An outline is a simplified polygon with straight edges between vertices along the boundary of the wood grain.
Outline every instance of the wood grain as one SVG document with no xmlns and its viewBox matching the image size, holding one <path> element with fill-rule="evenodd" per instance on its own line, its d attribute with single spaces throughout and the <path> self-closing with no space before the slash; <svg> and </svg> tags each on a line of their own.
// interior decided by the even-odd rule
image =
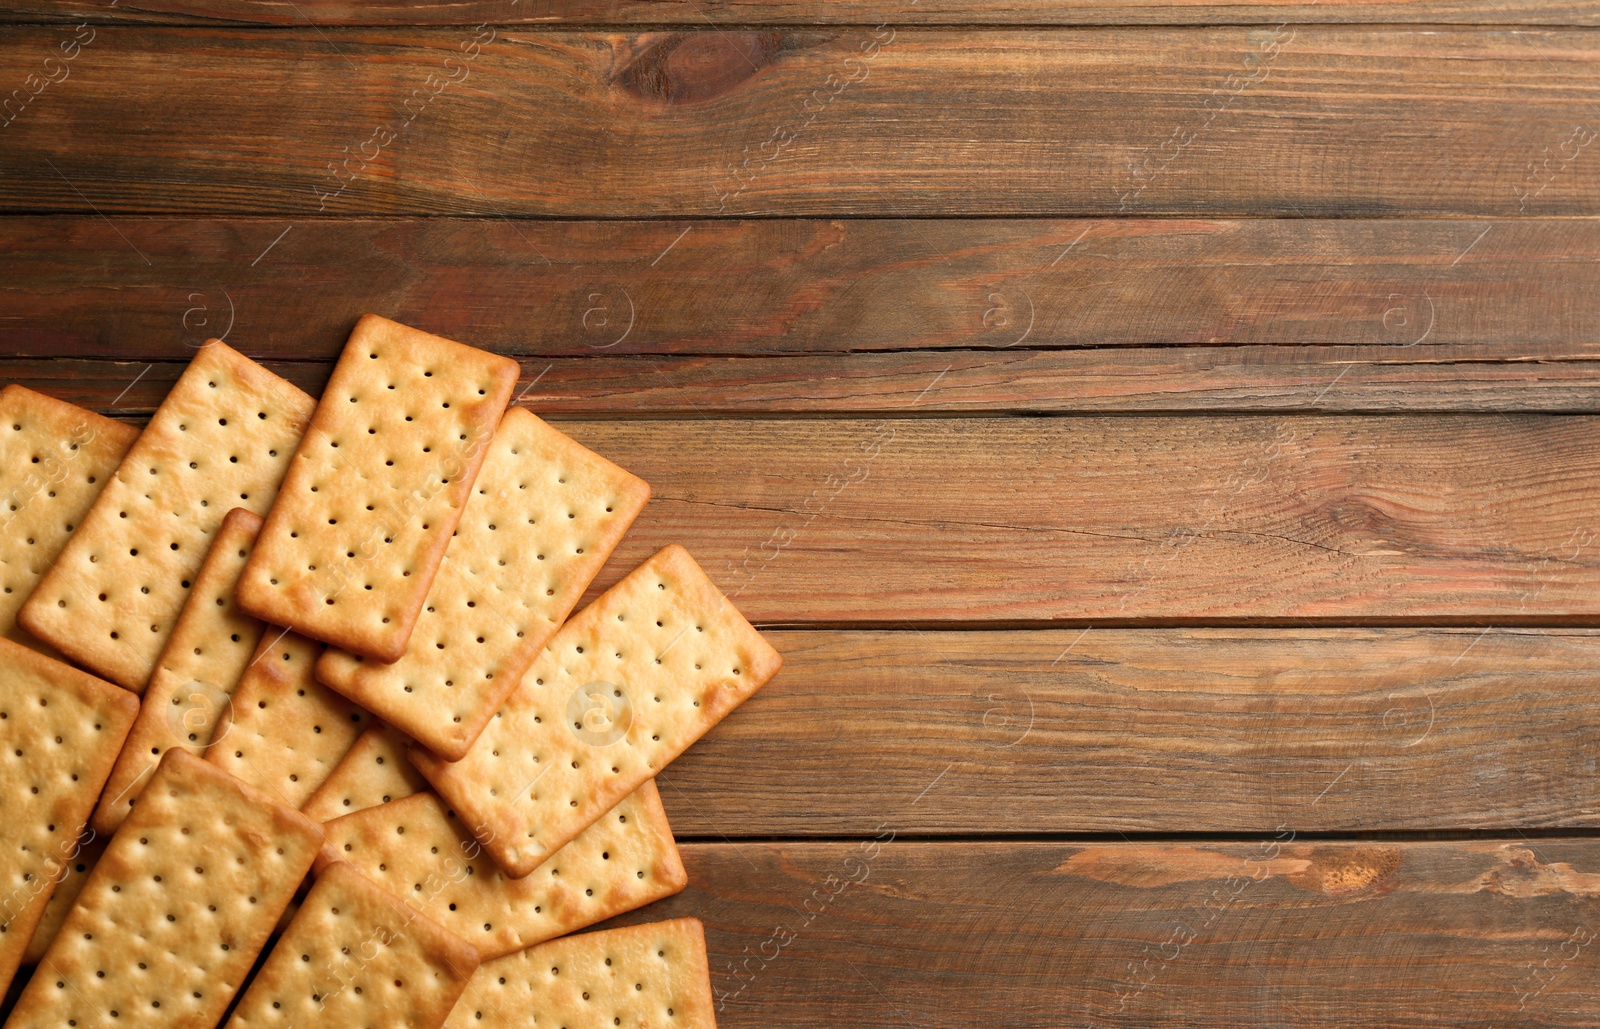
<svg viewBox="0 0 1600 1029">
<path fill-rule="evenodd" d="M 333 360 L 360 313 L 372 311 L 513 356 L 860 354 L 879 350 L 964 348 L 1005 350 L 1178 344 L 1398 346 L 1397 361 L 1586 354 L 1600 339 L 1600 291 L 1593 289 L 1593 269 L 1600 260 L 1600 220 L 917 220 L 539 221 L 491 219 L 101 218 L 90 216 L 0 218 L 0 292 L 7 300 L 0 345 L 11 356 L 186 360 L 207 337 L 222 334 L 257 357 Z M 1448 346 L 1479 346 L 1478 352 L 1441 351 Z"/>
<path fill-rule="evenodd" d="M 1600 551 L 1593 546 L 1592 512 L 1600 499 L 1600 422 L 1584 417 L 1503 415 L 1305 417 L 1106 417 L 949 419 L 586 421 L 562 423 L 572 436 L 652 483 L 653 499 L 597 581 L 606 586 L 667 542 L 682 542 L 749 617 L 765 623 L 1071 622 L 1268 619 L 1477 624 L 1599 622 Z"/>
<path fill-rule="evenodd" d="M 406 25 L 495 23 L 664 25 L 833 24 L 965 25 L 1274 24 L 1281 21 L 1455 23 L 1554 25 L 1594 25 L 1600 16 L 1588 5 L 1550 0 L 1504 0 L 1491 6 L 1445 0 L 1305 0 L 1297 3 L 1245 0 L 1222 4 L 1211 0 L 834 0 L 823 4 L 788 0 L 524 0 L 509 9 L 503 0 L 388 0 L 360 4 L 344 0 L 303 0 L 299 3 L 252 0 L 141 0 L 109 6 L 89 0 L 8 0 L 0 21 L 58 21 L 71 20 L 284 25 Z"/>
<path fill-rule="evenodd" d="M 1289 27 L 1010 30 L 785 28 L 632 34 L 543 30 L 397 29 L 200 29 L 100 26 L 57 85 L 43 86 L 9 126 L 0 165 L 4 211 L 200 212 L 529 214 L 571 217 L 1077 215 L 1198 216 L 1595 215 L 1600 163 L 1591 153 L 1600 101 L 1600 38 L 1584 30 Z M 64 27 L 20 27 L 0 40 L 0 64 L 24 78 L 63 42 Z"/>
<path fill-rule="evenodd" d="M 912 406 L 919 414 L 1024 413 L 1302 412 L 1490 412 L 1600 413 L 1600 346 L 1566 347 L 1499 346 L 1438 346 L 1425 351 L 1386 347 L 1185 347 L 1070 350 L 880 352 L 742 357 L 681 355 L 527 359 L 518 391 L 523 405 L 548 418 L 602 416 L 610 418 L 899 413 Z M 13 382 L 130 421 L 149 417 L 186 365 L 178 361 L 137 362 L 56 358 L 0 358 L 0 383 Z M 267 367 L 313 395 L 320 395 L 333 363 L 266 360 Z"/>
<path fill-rule="evenodd" d="M 691 884 L 684 893 L 626 917 L 632 923 L 690 914 L 706 922 L 719 1026 L 808 1027 L 833 1026 L 1160 1027 L 1258 1027 L 1583 1026 L 1600 1025 L 1600 996 L 1593 988 L 1600 915 L 1600 841 L 1571 839 L 1343 843 L 1303 841 L 1286 825 L 1281 840 L 1225 845 L 1201 842 L 1115 844 L 890 842 L 689 844 L 682 848 Z M 899 825 L 900 811 L 884 812 L 884 835 Z"/>
<path fill-rule="evenodd" d="M 996 836 L 1075 832 L 1105 833 L 1274 832 L 1283 824 L 1309 831 L 1376 832 L 1600 826 L 1594 757 L 1599 740 L 1592 713 L 1600 702 L 1600 634 L 1580 630 L 1438 629 L 1095 629 L 1086 631 L 962 632 L 775 631 L 769 636 L 786 658 L 782 673 L 658 778 L 678 835 L 697 838 L 867 836 L 890 814 L 902 834 Z"/>
</svg>

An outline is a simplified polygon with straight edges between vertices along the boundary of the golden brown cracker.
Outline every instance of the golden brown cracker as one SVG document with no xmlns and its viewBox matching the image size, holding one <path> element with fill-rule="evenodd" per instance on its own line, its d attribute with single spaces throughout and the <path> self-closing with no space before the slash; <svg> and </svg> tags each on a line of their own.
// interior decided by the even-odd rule
<svg viewBox="0 0 1600 1029">
<path fill-rule="evenodd" d="M 462 761 L 451 763 L 415 747 L 410 758 L 511 876 L 523 876 L 666 765 L 775 674 L 782 659 L 709 580 L 683 547 L 664 548 L 561 627 Z"/>
<path fill-rule="evenodd" d="M 299 809 L 324 782 L 370 722 L 370 716 L 314 679 L 313 669 L 323 645 L 294 633 L 271 629 L 242 678 L 219 724 L 205 759 L 251 785 L 274 795 L 280 802 Z"/>
<path fill-rule="evenodd" d="M 521 409 L 512 408 L 503 417 L 413 633 L 411 645 L 398 661 L 384 665 L 330 647 L 318 663 L 318 677 L 448 760 L 460 760 L 547 641 L 567 617 L 649 497 L 649 485 Z"/>
<path fill-rule="evenodd" d="M 391 726 L 376 725 L 367 729 L 356 741 L 327 778 L 300 810 L 309 817 L 322 822 L 408 797 L 427 788 L 427 784 L 407 758 L 404 738 Z"/>
<path fill-rule="evenodd" d="M 358 322 L 333 372 L 239 586 L 241 605 L 257 617 L 378 661 L 396 661 L 402 655 L 519 373 L 516 362 L 367 314 Z"/>
<path fill-rule="evenodd" d="M 316 882 L 242 998 L 226 1029 L 291 1029 L 296 1026 L 362 1029 L 439 1029 L 480 963 L 476 949 L 395 898 L 346 864 L 335 863 L 320 871 Z"/>
<path fill-rule="evenodd" d="M 106 849 L 7 1022 L 8 1029 L 59 1029 L 70 1026 L 215 1026 L 250 969 L 274 925 L 312 863 L 324 836 L 319 825 L 183 750 L 170 750 L 135 808 Z"/>
<path fill-rule="evenodd" d="M 483 963 L 446 1024 L 447 1029 L 522 1029 L 533 1026 L 567 1029 L 660 1029 L 715 1029 L 715 1015 L 703 926 L 697 918 L 681 918 L 565 937 Z"/>
<path fill-rule="evenodd" d="M 0 639 L 0 815 L 4 822 L 4 844 L 0 848 L 0 996 L 4 993 L 21 961 L 50 897 L 89 838 L 83 828 L 137 713 L 138 701 L 131 693 L 7 639 Z"/>
<path fill-rule="evenodd" d="M 54 650 L 15 624 L 18 611 L 60 552 L 138 436 L 138 429 L 15 384 L 0 390 L 0 636 L 56 656 Z"/>
<path fill-rule="evenodd" d="M 519 950 L 679 892 L 688 880 L 653 781 L 645 783 L 525 878 L 508 879 L 434 793 L 424 793 L 329 822 L 321 863 L 345 861 L 472 943 L 487 958 Z"/>
<path fill-rule="evenodd" d="M 19 614 L 22 626 L 89 669 L 133 691 L 142 693 L 189 593 L 194 578 L 226 513 L 238 506 L 260 514 L 270 506 L 313 404 L 303 392 L 217 340 L 199 350 Z"/>
<path fill-rule="evenodd" d="M 65 855 L 64 868 L 30 940 L 22 960 L 23 965 L 36 965 L 46 952 L 87 881 L 88 877 L 108 843 L 108 837 L 86 831 L 82 836 L 83 841 L 75 857 L 69 853 Z"/>
<path fill-rule="evenodd" d="M 179 747 L 201 755 L 210 744 L 237 683 L 263 636 L 264 624 L 237 610 L 233 588 L 253 545 L 262 520 L 245 509 L 234 509 L 224 518 L 159 660 L 144 697 L 142 707 L 96 810 L 92 825 L 103 835 L 113 834 L 136 802 L 140 789 L 167 749 Z"/>
</svg>

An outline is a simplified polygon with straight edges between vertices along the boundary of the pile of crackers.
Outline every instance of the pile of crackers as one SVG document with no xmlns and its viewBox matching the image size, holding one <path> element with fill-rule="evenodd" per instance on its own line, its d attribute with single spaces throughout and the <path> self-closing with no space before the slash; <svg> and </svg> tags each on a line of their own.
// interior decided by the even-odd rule
<svg viewBox="0 0 1600 1029">
<path fill-rule="evenodd" d="M 781 659 L 678 545 L 662 549 L 576 614 L 571 613 L 650 496 L 648 485 L 510 402 L 517 362 L 369 315 L 358 322 L 319 402 L 218 340 L 201 349 L 143 431 L 13 385 L 0 394 L 0 990 L 15 998 L 6 1029 L 97 1027 L 645 1027 L 714 1026 L 703 927 L 692 917 L 567 935 L 685 888 L 686 875 L 652 777 L 776 673 Z"/>
</svg>

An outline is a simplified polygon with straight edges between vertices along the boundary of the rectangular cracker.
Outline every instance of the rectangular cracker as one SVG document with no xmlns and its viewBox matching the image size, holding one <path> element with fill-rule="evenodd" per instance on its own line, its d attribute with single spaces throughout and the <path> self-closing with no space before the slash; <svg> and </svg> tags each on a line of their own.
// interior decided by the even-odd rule
<svg viewBox="0 0 1600 1029">
<path fill-rule="evenodd" d="M 298 634 L 269 629 L 268 636 L 243 675 L 219 722 L 205 759 L 245 782 L 274 795 L 280 802 L 299 809 L 326 780 L 370 722 L 372 717 L 314 679 L 313 668 L 323 646 Z"/>
<path fill-rule="evenodd" d="M 166 755 L 138 805 L 106 849 L 6 1025 L 10 1029 L 59 1029 L 66 1026 L 216 1026 L 314 859 L 323 838 L 321 826 L 186 752 L 174 749 Z"/>
<path fill-rule="evenodd" d="M 19 614 L 21 626 L 88 668 L 133 691 L 142 693 L 189 592 L 193 580 L 226 513 L 238 506 L 259 514 L 269 509 L 312 408 L 312 400 L 292 385 L 217 340 L 209 342 L 193 359 Z"/>
<path fill-rule="evenodd" d="M 675 1029 L 715 1029 L 715 1010 L 702 922 L 695 918 L 681 918 L 566 937 L 484 963 L 446 1023 L 446 1029 L 523 1029 L 530 1026 L 593 1029 L 668 1027 Z"/>
<path fill-rule="evenodd" d="M 73 530 L 82 520 L 139 434 L 138 429 L 15 384 L 0 390 L 0 636 L 56 656 L 53 650 L 17 625 L 17 613 L 38 582 L 55 561 Z"/>
<path fill-rule="evenodd" d="M 323 783 L 300 810 L 309 817 L 322 822 L 408 797 L 427 788 L 427 784 L 407 758 L 405 738 L 390 726 L 372 725 L 360 736 Z"/>
<path fill-rule="evenodd" d="M 115 832 L 133 806 L 144 783 L 168 748 L 181 747 L 197 755 L 205 752 L 242 673 L 259 645 L 266 625 L 236 609 L 234 586 L 254 543 L 262 519 L 247 510 L 235 508 L 224 518 L 153 673 L 140 712 L 94 814 L 93 826 L 105 836 Z"/>
<path fill-rule="evenodd" d="M 82 830 L 137 713 L 138 701 L 132 694 L 10 640 L 0 639 L 0 816 L 3 820 L 3 843 L 0 847 L 0 997 L 6 992 L 52 893 L 86 840 Z"/>
<path fill-rule="evenodd" d="M 297 1026 L 361 1029 L 440 1029 L 480 962 L 474 947 L 415 911 L 344 863 L 334 863 L 320 871 L 316 882 L 229 1019 L 226 1029 L 290 1029 Z"/>
<path fill-rule="evenodd" d="M 327 385 L 239 587 L 241 605 L 257 617 L 381 662 L 400 659 L 519 374 L 517 362 L 366 314 L 358 322 Z"/>
<path fill-rule="evenodd" d="M 318 679 L 376 713 L 446 760 L 462 759 L 489 719 L 570 612 L 649 498 L 649 485 L 518 407 L 503 417 L 405 653 L 396 663 L 384 664 L 330 648 L 317 664 Z"/>
<path fill-rule="evenodd" d="M 469 832 L 434 793 L 427 792 L 327 822 L 327 839 L 318 863 L 347 862 L 473 944 L 486 959 L 519 950 L 677 893 L 687 885 L 687 877 L 653 781 L 645 783 L 525 878 L 509 879 L 482 851 Z"/>
<path fill-rule="evenodd" d="M 727 600 L 682 547 L 670 544 L 566 623 L 552 638 L 463 760 L 451 764 L 419 747 L 410 752 L 411 760 L 468 824 L 497 861 L 513 878 L 525 875 L 681 753 L 777 672 L 782 658 Z"/>
<path fill-rule="evenodd" d="M 37 965 L 58 933 L 67 914 L 75 904 L 91 872 L 109 841 L 108 837 L 86 830 L 80 837 L 82 842 L 75 857 L 65 853 L 66 861 L 62 872 L 24 953 L 22 961 L 23 965 Z"/>
</svg>

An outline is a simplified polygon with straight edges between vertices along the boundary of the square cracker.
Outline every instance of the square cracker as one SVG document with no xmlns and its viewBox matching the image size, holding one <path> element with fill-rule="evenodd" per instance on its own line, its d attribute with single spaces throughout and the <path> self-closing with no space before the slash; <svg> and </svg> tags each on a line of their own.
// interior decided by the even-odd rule
<svg viewBox="0 0 1600 1029">
<path fill-rule="evenodd" d="M 401 657 L 520 371 L 516 362 L 367 314 L 358 322 L 327 385 L 239 587 L 241 606 L 257 617 L 376 660 L 391 662 Z"/>
<path fill-rule="evenodd" d="M 405 653 L 397 662 L 386 665 L 330 648 L 318 662 L 318 677 L 448 760 L 460 760 L 553 633 L 559 628 L 649 498 L 648 485 L 520 408 L 512 408 L 502 419 Z"/>
<path fill-rule="evenodd" d="M 277 637 L 264 640 L 220 719 L 206 759 L 252 786 L 276 795 L 281 802 L 297 809 L 323 784 L 371 721 L 370 715 L 316 681 L 312 672 L 323 645 L 291 632 L 279 631 Z"/>
<path fill-rule="evenodd" d="M 415 911 L 344 863 L 335 863 L 321 870 L 316 882 L 242 998 L 226 1029 L 290 1029 L 295 1026 L 361 1029 L 440 1029 L 480 962 L 475 948 Z"/>
<path fill-rule="evenodd" d="M 5 828 L 0 844 L 0 997 L 6 992 L 51 895 L 86 841 L 83 828 L 137 713 L 138 701 L 132 694 L 11 641 L 0 639 L 0 812 Z"/>
<path fill-rule="evenodd" d="M 665 766 L 776 673 L 782 658 L 727 600 L 682 547 L 671 545 L 661 550 L 561 627 L 463 759 L 453 764 L 415 747 L 410 758 L 511 876 L 522 877 Z"/>
<path fill-rule="evenodd" d="M 570 936 L 484 963 L 446 1024 L 446 1029 L 522 1029 L 533 1026 L 573 1029 L 659 1029 L 715 1029 L 715 1010 L 702 922 L 694 918 L 683 918 Z"/>
<path fill-rule="evenodd" d="M 300 810 L 309 817 L 322 822 L 408 797 L 427 788 L 427 784 L 407 758 L 405 740 L 392 727 L 375 725 L 368 728 L 356 741 L 323 783 Z"/>
<path fill-rule="evenodd" d="M 254 543 L 262 519 L 248 511 L 235 508 L 225 517 L 151 677 L 140 712 L 93 817 L 95 830 L 106 835 L 115 832 L 133 806 L 144 783 L 168 748 L 179 747 L 201 755 L 211 743 L 214 731 L 247 664 L 261 641 L 265 624 L 238 611 L 234 598 L 234 585 Z"/>
<path fill-rule="evenodd" d="M 654 783 L 648 781 L 526 877 L 511 880 L 482 851 L 479 845 L 434 793 L 423 793 L 328 822 L 320 865 L 336 860 L 348 863 L 472 943 L 486 959 L 519 950 L 677 893 L 687 885 L 687 877 Z"/>
<path fill-rule="evenodd" d="M 210 341 L 192 360 L 19 614 L 22 626 L 86 667 L 137 693 L 144 690 L 199 568 L 226 513 L 238 506 L 261 514 L 270 506 L 311 410 L 312 400 L 291 384 L 218 341 Z"/>
<path fill-rule="evenodd" d="M 83 841 L 75 858 L 68 853 L 65 867 L 34 931 L 22 959 L 23 965 L 37 965 L 58 933 L 61 925 L 70 911 L 109 840 L 107 836 L 85 831 Z"/>
<path fill-rule="evenodd" d="M 48 652 L 47 646 L 16 625 L 18 610 L 53 563 L 76 526 L 80 523 L 139 433 L 138 429 L 15 384 L 0 390 L 0 636 Z"/>
<path fill-rule="evenodd" d="M 321 826 L 186 752 L 174 749 L 167 754 L 137 806 L 106 849 L 8 1021 L 7 1029 L 122 1026 L 216 1026 L 314 859 L 323 838 Z"/>
</svg>

